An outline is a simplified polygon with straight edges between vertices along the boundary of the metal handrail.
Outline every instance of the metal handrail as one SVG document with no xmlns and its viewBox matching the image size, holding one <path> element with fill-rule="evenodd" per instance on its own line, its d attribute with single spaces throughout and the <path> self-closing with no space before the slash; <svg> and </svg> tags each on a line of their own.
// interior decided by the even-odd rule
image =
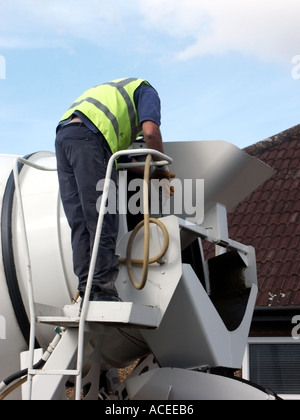
<svg viewBox="0 0 300 420">
<path fill-rule="evenodd" d="M 35 328 L 36 318 L 34 304 L 34 296 L 32 280 L 31 262 L 30 257 L 26 227 L 23 204 L 21 190 L 20 186 L 19 171 L 19 163 L 30 166 L 36 169 L 44 171 L 56 171 L 56 168 L 48 168 L 44 166 L 38 165 L 23 158 L 20 157 L 16 159 L 13 169 L 16 196 L 21 226 L 21 234 L 25 249 L 26 274 L 28 290 L 29 309 L 30 317 L 30 327 L 28 367 L 28 400 L 30 400 L 32 395 L 32 381 L 33 375 L 29 372 L 33 370 L 34 359 L 35 337 Z"/>
<path fill-rule="evenodd" d="M 36 317 L 34 303 L 34 295 L 32 277 L 31 264 L 24 212 L 20 183 L 19 170 L 19 163 L 43 171 L 57 171 L 57 168 L 51 168 L 36 164 L 20 157 L 16 159 L 13 170 L 17 203 L 21 226 L 21 232 L 22 238 L 25 248 L 26 275 L 28 288 L 28 294 L 30 318 L 30 329 L 28 367 L 28 391 L 27 398 L 31 401 L 32 393 L 32 380 L 34 375 L 39 374 L 60 374 L 72 376 L 76 376 L 76 388 L 75 399 L 80 401 L 81 397 L 82 376 L 84 349 L 84 334 L 90 295 L 95 268 L 105 211 L 106 211 L 105 205 L 108 198 L 109 188 L 113 166 L 119 157 L 128 155 L 132 156 L 152 154 L 162 160 L 150 162 L 152 166 L 158 166 L 171 164 L 173 160 L 164 154 L 155 150 L 149 149 L 139 149 L 137 150 L 130 150 L 120 151 L 112 155 L 108 163 L 99 214 L 96 232 L 86 288 L 81 310 L 78 335 L 77 370 L 61 370 L 53 372 L 41 371 L 39 372 L 33 369 L 36 327 Z M 131 167 L 141 167 L 145 166 L 145 162 L 137 162 L 130 164 L 118 164 L 118 168 L 123 169 Z"/>
</svg>

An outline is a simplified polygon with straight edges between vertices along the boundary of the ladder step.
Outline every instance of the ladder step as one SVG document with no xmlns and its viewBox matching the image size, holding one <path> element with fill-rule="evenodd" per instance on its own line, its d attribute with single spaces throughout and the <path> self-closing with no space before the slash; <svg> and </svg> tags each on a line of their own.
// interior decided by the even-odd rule
<svg viewBox="0 0 300 420">
<path fill-rule="evenodd" d="M 85 323 L 95 323 L 109 325 L 109 326 L 139 328 L 157 328 L 160 320 L 160 312 L 158 307 L 137 304 L 130 302 L 90 302 Z M 58 315 L 53 315 L 53 309 L 51 315 L 41 315 L 37 316 L 37 322 L 68 328 L 78 328 L 80 321 L 80 316 L 78 316 L 79 309 L 79 305 L 70 305 L 63 308 Z"/>
<path fill-rule="evenodd" d="M 29 369 L 28 371 L 28 375 L 59 375 L 74 376 L 78 376 L 80 373 L 80 371 L 76 370 L 60 370 L 62 369 L 54 370 L 41 370 Z"/>
<path fill-rule="evenodd" d="M 75 328 L 79 327 L 80 319 L 79 317 L 73 317 L 75 318 L 70 317 L 66 317 L 60 316 L 62 317 L 48 316 L 38 316 L 37 318 L 37 322 L 40 323 L 46 324 L 63 327 L 66 328 Z"/>
</svg>

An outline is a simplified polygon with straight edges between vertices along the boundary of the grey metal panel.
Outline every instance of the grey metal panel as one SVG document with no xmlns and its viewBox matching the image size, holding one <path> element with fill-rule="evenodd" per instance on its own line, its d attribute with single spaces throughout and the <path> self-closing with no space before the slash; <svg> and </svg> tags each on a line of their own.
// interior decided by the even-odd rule
<svg viewBox="0 0 300 420">
<path fill-rule="evenodd" d="M 216 401 L 221 400 L 259 400 L 264 401 L 276 399 L 272 394 L 262 390 L 252 384 L 243 382 L 233 379 L 205 373 L 173 368 L 158 368 L 150 371 L 139 376 L 133 377 L 126 381 L 126 385 L 130 400 L 175 400 L 179 401 L 208 400 L 212 400 Z M 182 410 L 186 410 L 186 414 L 194 414 L 194 405 L 182 404 Z M 178 410 L 180 410 L 180 405 L 177 404 Z"/>
<path fill-rule="evenodd" d="M 182 182 L 186 179 L 204 179 L 205 183 L 205 188 L 204 203 L 205 213 L 216 203 L 223 204 L 229 212 L 239 203 L 248 196 L 274 174 L 274 170 L 269 166 L 228 142 L 222 141 L 185 141 L 181 142 L 165 142 L 165 153 L 174 159 L 170 169 Z M 187 214 L 177 215 L 184 218 Z"/>
</svg>

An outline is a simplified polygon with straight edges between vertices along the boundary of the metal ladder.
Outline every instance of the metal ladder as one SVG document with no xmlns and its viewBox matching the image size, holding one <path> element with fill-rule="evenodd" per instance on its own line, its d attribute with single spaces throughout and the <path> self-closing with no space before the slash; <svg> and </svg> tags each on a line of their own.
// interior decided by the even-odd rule
<svg viewBox="0 0 300 420">
<path fill-rule="evenodd" d="M 27 236 L 26 227 L 19 176 L 19 164 L 26 165 L 38 170 L 45 171 L 56 171 L 58 168 L 51 168 L 35 164 L 26 159 L 20 157 L 16 159 L 13 170 L 18 211 L 20 219 L 22 240 L 25 248 L 26 272 L 30 318 L 30 330 L 28 360 L 28 374 L 27 401 L 32 399 L 33 376 L 38 375 L 59 375 L 72 376 L 76 377 L 76 385 L 75 400 L 81 400 L 82 377 L 84 350 L 84 337 L 88 311 L 90 304 L 89 299 L 91 291 L 93 277 L 99 246 L 105 212 L 105 208 L 108 197 L 110 180 L 114 164 L 119 157 L 128 155 L 132 156 L 137 155 L 146 155 L 151 154 L 162 160 L 151 162 L 151 166 L 158 166 L 171 164 L 173 160 L 164 154 L 155 150 L 143 149 L 120 151 L 112 155 L 108 163 L 106 174 L 97 227 L 92 254 L 85 294 L 83 299 L 81 312 L 79 316 L 77 356 L 77 366 L 75 370 L 65 370 L 61 369 L 57 370 L 39 370 L 33 369 L 34 365 L 34 358 L 36 327 L 37 318 L 35 308 L 30 256 Z M 130 167 L 141 167 L 145 165 L 144 161 L 127 164 L 118 164 L 119 169 L 126 169 Z M 40 317 L 40 322 L 47 322 L 47 317 Z"/>
</svg>

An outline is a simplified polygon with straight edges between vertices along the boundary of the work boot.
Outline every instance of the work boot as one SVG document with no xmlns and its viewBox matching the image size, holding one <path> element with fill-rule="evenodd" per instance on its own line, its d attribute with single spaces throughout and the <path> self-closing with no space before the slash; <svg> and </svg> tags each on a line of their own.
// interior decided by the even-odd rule
<svg viewBox="0 0 300 420">
<path fill-rule="evenodd" d="M 118 295 L 114 294 L 110 294 L 105 292 L 100 291 L 96 291 L 92 290 L 90 296 L 89 301 L 95 301 L 99 302 L 103 301 L 114 302 L 122 302 Z M 80 295 L 81 299 L 82 298 L 80 306 L 80 312 L 81 312 L 83 304 L 84 297 L 84 293 L 81 292 Z"/>
<path fill-rule="evenodd" d="M 118 295 L 114 294 L 111 294 L 99 291 L 100 292 L 96 291 L 90 299 L 90 301 L 103 301 L 118 302 L 122 302 Z"/>
</svg>

